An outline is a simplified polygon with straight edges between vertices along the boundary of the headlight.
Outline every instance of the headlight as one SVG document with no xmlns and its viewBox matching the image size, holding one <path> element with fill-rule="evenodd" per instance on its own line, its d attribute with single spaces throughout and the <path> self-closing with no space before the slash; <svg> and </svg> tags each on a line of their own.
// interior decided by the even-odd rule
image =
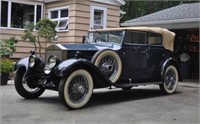
<svg viewBox="0 0 200 124">
<path fill-rule="evenodd" d="M 49 57 L 47 63 L 44 68 L 44 70 L 45 74 L 49 74 L 51 71 L 60 61 L 57 57 L 52 55 L 52 56 Z"/>
<path fill-rule="evenodd" d="M 55 67 L 57 60 L 58 59 L 54 56 L 50 56 L 47 63 L 50 69 L 53 69 L 51 68 Z"/>
<path fill-rule="evenodd" d="M 51 70 L 47 64 L 44 68 L 44 72 L 45 74 L 49 74 L 51 71 Z"/>
<path fill-rule="evenodd" d="M 36 61 L 35 56 L 33 56 L 33 55 L 29 57 L 29 67 L 32 67 L 30 68 L 34 67 Z"/>
</svg>

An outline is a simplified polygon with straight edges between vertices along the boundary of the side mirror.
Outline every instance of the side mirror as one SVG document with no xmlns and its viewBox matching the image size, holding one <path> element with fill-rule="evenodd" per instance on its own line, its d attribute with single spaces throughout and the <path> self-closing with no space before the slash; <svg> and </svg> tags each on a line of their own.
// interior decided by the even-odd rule
<svg viewBox="0 0 200 124">
<path fill-rule="evenodd" d="M 30 51 L 30 54 L 33 55 L 35 54 L 35 51 Z"/>
<path fill-rule="evenodd" d="M 58 36 L 56 35 L 53 39 L 54 42 L 57 42 Z"/>
</svg>

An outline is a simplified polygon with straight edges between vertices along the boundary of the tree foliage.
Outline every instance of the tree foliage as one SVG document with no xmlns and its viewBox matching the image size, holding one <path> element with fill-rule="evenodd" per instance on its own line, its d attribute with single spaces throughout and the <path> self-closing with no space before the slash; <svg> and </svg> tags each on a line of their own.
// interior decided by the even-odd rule
<svg viewBox="0 0 200 124">
<path fill-rule="evenodd" d="M 33 33 L 34 31 L 34 24 L 31 24 L 27 25 L 26 29 L 24 31 L 24 36 L 23 34 L 22 38 L 24 41 L 27 40 L 32 43 L 33 43 L 35 48 L 34 51 L 37 51 L 37 47 L 36 40 L 37 42 L 36 37 L 37 36 Z"/>
<path fill-rule="evenodd" d="M 41 47 L 41 42 L 40 38 L 43 37 L 47 42 L 51 42 L 55 37 L 56 36 L 56 32 L 55 27 L 56 27 L 56 23 L 48 19 L 44 18 L 45 19 L 41 19 L 36 25 L 31 24 L 27 25 L 26 29 L 24 31 L 24 35 L 22 37 L 23 40 L 27 40 L 32 43 L 34 44 L 35 48 L 35 50 L 33 50 L 41 56 L 41 51 L 42 45 Z"/>
<path fill-rule="evenodd" d="M 123 6 L 121 6 L 121 9 L 126 12 L 126 13 L 121 20 L 121 22 L 122 22 L 132 19 L 142 16 L 152 13 L 168 8 L 181 4 L 185 3 L 200 2 L 197 0 L 173 0 L 175 1 L 170 0 L 154 1 L 156 0 L 152 1 L 141 1 L 125 0 L 126 2 L 127 3 Z"/>
<path fill-rule="evenodd" d="M 43 37 L 47 40 L 45 41 L 51 41 L 53 37 L 54 38 L 56 36 L 56 32 L 55 27 L 56 27 L 56 23 L 50 20 L 45 18 L 45 19 L 40 20 L 36 25 L 36 29 L 38 29 L 38 36 Z"/>
<path fill-rule="evenodd" d="M 15 45 L 18 41 L 14 38 L 16 37 L 10 37 L 10 38 L 6 40 L 0 41 L 0 59 L 1 57 L 1 56 L 6 55 L 10 56 L 8 57 L 12 56 L 13 52 L 17 51 L 16 50 L 16 46 Z"/>
</svg>

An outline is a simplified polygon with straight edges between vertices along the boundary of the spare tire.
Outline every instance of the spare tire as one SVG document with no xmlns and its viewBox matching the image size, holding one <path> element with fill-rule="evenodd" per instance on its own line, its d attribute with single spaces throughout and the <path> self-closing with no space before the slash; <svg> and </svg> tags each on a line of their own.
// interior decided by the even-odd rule
<svg viewBox="0 0 200 124">
<path fill-rule="evenodd" d="M 92 58 L 92 60 L 91 60 L 102 72 L 112 83 L 115 83 L 119 78 L 121 74 L 122 68 L 122 63 L 120 57 L 119 58 L 118 54 L 111 50 L 104 50 L 100 51 L 96 53 L 95 54 Z"/>
</svg>

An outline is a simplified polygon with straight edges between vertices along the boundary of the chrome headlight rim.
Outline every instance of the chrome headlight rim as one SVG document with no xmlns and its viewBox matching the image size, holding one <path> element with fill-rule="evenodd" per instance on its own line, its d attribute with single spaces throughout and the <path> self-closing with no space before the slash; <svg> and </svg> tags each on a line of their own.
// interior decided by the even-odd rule
<svg viewBox="0 0 200 124">
<path fill-rule="evenodd" d="M 33 55 L 32 54 L 29 58 L 29 67 L 33 68 L 35 66 L 36 62 L 36 57 Z"/>
<path fill-rule="evenodd" d="M 48 59 L 47 64 L 49 67 L 51 69 L 55 67 L 57 63 L 57 57 L 55 55 L 51 55 Z"/>
<path fill-rule="evenodd" d="M 52 69 L 51 70 L 47 64 L 44 68 L 44 73 L 46 74 L 50 74 L 50 73 Z"/>
<path fill-rule="evenodd" d="M 60 62 L 60 58 L 59 60 L 55 55 L 52 55 L 48 58 L 47 63 L 44 68 L 44 73 L 46 74 L 50 74 L 51 70 L 56 67 L 56 65 Z"/>
</svg>

